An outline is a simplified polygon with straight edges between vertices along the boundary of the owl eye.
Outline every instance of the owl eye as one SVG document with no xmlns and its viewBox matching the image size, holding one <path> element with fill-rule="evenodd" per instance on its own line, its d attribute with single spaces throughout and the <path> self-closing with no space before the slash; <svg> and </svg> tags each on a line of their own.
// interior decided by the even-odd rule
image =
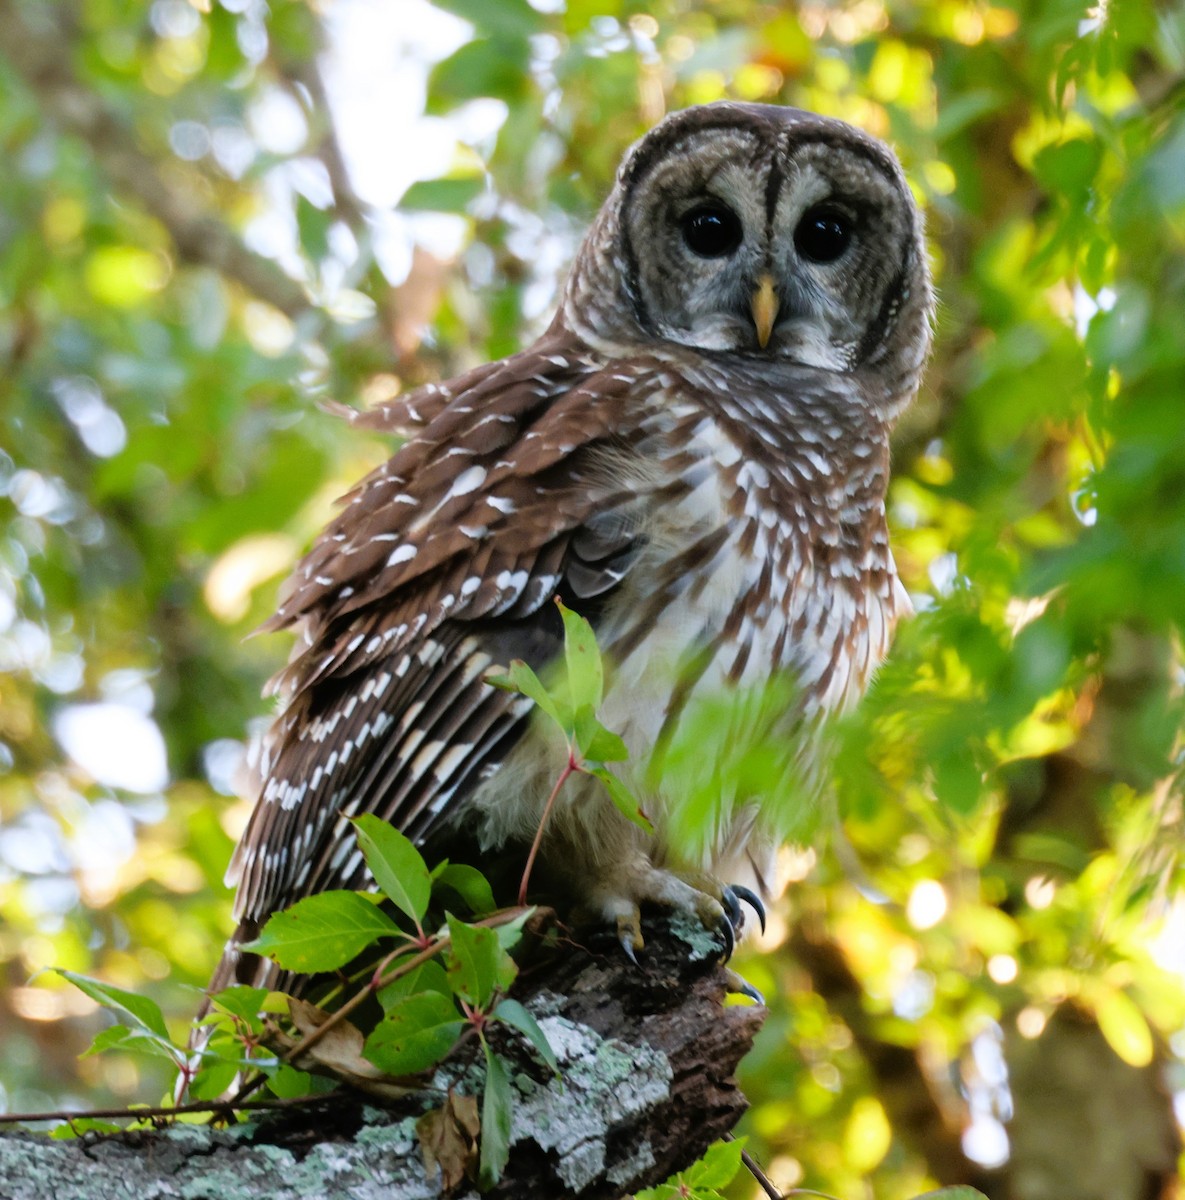
<svg viewBox="0 0 1185 1200">
<path fill-rule="evenodd" d="M 701 205 L 681 218 L 680 225 L 684 242 L 693 253 L 703 258 L 718 258 L 733 253 L 742 242 L 743 230 L 740 221 L 732 211 L 723 205 Z"/>
<path fill-rule="evenodd" d="M 831 206 L 819 205 L 807 210 L 795 230 L 794 241 L 796 249 L 801 257 L 816 263 L 832 263 L 842 256 L 850 244 L 854 223 L 850 217 Z"/>
</svg>

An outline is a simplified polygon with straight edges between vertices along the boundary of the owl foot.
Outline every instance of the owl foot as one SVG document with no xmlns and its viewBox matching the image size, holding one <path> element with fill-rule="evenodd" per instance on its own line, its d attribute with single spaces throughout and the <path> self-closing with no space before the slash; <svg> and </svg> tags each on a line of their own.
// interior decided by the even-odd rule
<svg viewBox="0 0 1185 1200">
<path fill-rule="evenodd" d="M 752 909 L 763 933 L 766 927 L 766 915 L 763 902 L 749 887 L 738 884 L 725 884 L 706 872 L 694 871 L 675 872 L 678 877 L 698 892 L 717 900 L 720 905 L 726 921 L 717 924 L 725 940 L 726 948 L 723 961 L 727 962 L 731 958 L 737 939 L 743 932 L 745 925 L 744 911 L 741 906 L 741 900 Z"/>
<path fill-rule="evenodd" d="M 618 876 L 594 898 L 591 907 L 616 926 L 618 940 L 625 954 L 636 964 L 638 951 L 644 948 L 640 906 L 647 902 L 678 911 L 696 919 L 705 929 L 719 934 L 724 944 L 722 961 L 727 962 L 734 952 L 737 939 L 744 927 L 743 901 L 753 909 L 763 930 L 765 926 L 765 911 L 760 899 L 747 887 L 725 885 L 703 872 L 675 872 L 647 866 L 625 878 Z"/>
</svg>

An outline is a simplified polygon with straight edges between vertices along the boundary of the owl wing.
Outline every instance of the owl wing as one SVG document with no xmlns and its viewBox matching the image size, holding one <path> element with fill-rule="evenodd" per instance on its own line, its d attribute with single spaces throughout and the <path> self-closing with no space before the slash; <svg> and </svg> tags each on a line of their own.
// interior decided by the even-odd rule
<svg viewBox="0 0 1185 1200">
<path fill-rule="evenodd" d="M 403 448 L 345 497 L 345 507 L 298 567 L 271 628 L 297 626 L 302 634 L 293 659 L 274 683 L 285 704 L 263 747 L 263 789 L 227 875 L 237 886 L 236 911 L 247 937 L 270 912 L 326 888 L 363 886 L 367 876 L 348 817 L 373 812 L 421 844 L 447 816 L 454 796 L 494 770 L 524 731 L 532 702 L 488 685 L 485 671 L 519 657 L 539 668 L 559 650 L 563 632 L 551 599 L 561 593 L 585 611 L 615 587 L 631 563 L 638 539 L 637 491 L 608 481 L 598 459 L 629 444 L 629 420 L 647 386 L 645 366 L 604 366 L 587 349 L 563 333 L 548 335 L 530 350 L 366 415 L 358 423 L 386 430 L 418 426 Z"/>
</svg>

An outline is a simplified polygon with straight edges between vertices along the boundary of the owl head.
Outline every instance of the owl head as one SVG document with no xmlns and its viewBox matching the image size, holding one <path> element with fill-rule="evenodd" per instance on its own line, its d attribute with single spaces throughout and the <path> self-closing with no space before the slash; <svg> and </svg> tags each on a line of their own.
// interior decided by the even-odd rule
<svg viewBox="0 0 1185 1200">
<path fill-rule="evenodd" d="M 715 355 L 741 355 L 755 361 L 877 376 L 889 392 L 911 395 L 929 348 L 932 297 L 920 215 L 896 157 L 884 143 L 846 123 L 792 108 L 723 102 L 675 112 L 634 145 L 619 170 L 617 182 L 582 247 L 566 290 L 563 319 L 586 339 L 621 352 L 632 346 L 676 346 Z"/>
</svg>

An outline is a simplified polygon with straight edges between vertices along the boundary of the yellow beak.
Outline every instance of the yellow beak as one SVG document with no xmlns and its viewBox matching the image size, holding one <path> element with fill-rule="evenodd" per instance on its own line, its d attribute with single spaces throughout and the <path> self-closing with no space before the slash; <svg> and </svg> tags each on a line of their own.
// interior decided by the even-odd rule
<svg viewBox="0 0 1185 1200">
<path fill-rule="evenodd" d="M 772 277 L 767 273 L 758 277 L 758 285 L 751 302 L 751 310 L 759 346 L 764 349 L 768 344 L 779 309 L 779 301 Z"/>
</svg>

